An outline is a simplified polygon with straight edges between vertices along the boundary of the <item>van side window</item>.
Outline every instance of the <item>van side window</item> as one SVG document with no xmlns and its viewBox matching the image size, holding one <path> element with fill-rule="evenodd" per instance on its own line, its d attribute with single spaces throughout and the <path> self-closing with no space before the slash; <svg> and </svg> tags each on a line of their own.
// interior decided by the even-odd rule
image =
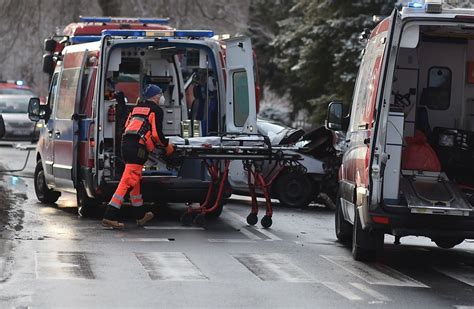
<svg viewBox="0 0 474 309">
<path fill-rule="evenodd" d="M 80 108 L 79 110 L 80 114 L 85 114 L 90 118 L 92 114 L 92 104 L 95 85 L 96 79 L 97 68 L 85 68 L 84 71 L 81 84 L 81 89 Z"/>
<path fill-rule="evenodd" d="M 240 71 L 233 73 L 233 85 L 234 107 L 234 122 L 235 126 L 240 127 L 244 126 L 245 123 L 248 118 L 249 114 L 249 101 L 248 84 L 247 71 Z"/>
<path fill-rule="evenodd" d="M 80 68 L 72 68 L 70 69 L 64 69 L 62 73 L 59 88 L 59 95 L 57 104 L 58 104 L 56 116 L 57 119 L 71 119 L 75 109 L 76 97 L 79 76 L 80 74 Z"/>
<path fill-rule="evenodd" d="M 48 102 L 50 110 L 53 111 L 54 106 L 57 98 L 58 78 L 59 73 L 55 73 L 52 78 L 49 96 L 48 97 Z"/>
<path fill-rule="evenodd" d="M 433 67 L 429 69 L 428 78 L 428 99 L 422 101 L 429 109 L 436 110 L 447 110 L 450 105 L 451 93 L 452 73 L 450 69 L 446 67 Z"/>
</svg>

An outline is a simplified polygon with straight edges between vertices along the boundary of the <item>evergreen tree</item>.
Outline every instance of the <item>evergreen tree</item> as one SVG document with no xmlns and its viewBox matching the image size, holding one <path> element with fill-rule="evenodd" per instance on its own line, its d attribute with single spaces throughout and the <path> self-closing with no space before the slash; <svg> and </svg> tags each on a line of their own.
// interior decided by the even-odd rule
<svg viewBox="0 0 474 309">
<path fill-rule="evenodd" d="M 316 125 L 321 123 L 325 116 L 327 104 L 332 99 L 340 99 L 347 103 L 350 102 L 360 60 L 360 55 L 363 45 L 359 43 L 358 38 L 361 31 L 365 28 L 372 28 L 376 25 L 373 20 L 373 15 L 389 15 L 395 6 L 395 0 L 357 0 L 353 1 L 339 0 L 295 0 L 294 5 L 288 12 L 288 16 L 278 21 L 279 31 L 270 45 L 274 49 L 272 62 L 276 66 L 275 71 L 281 73 L 268 82 L 273 89 L 282 93 L 289 91 L 295 113 L 302 109 L 306 109 L 312 113 Z"/>
</svg>

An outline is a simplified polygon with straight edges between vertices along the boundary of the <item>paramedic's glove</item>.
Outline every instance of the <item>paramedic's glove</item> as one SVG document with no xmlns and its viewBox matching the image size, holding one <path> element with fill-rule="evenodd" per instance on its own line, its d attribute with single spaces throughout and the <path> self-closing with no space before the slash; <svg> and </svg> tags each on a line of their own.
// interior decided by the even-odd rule
<svg viewBox="0 0 474 309">
<path fill-rule="evenodd" d="M 174 152 L 175 148 L 174 150 L 174 145 L 170 142 L 169 142 L 165 149 L 165 154 L 167 157 L 171 156 Z"/>
</svg>

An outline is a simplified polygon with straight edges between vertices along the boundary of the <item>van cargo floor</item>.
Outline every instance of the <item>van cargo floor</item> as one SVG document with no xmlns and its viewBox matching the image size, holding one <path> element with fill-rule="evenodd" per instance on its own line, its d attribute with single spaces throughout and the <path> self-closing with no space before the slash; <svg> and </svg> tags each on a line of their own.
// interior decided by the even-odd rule
<svg viewBox="0 0 474 309">
<path fill-rule="evenodd" d="M 400 188 L 407 201 L 409 207 L 412 213 L 446 215 L 465 216 L 469 216 L 470 212 L 474 210 L 466 198 L 464 194 L 454 183 L 450 181 L 444 173 L 416 173 L 409 171 L 403 171 L 404 176 L 401 179 Z"/>
</svg>

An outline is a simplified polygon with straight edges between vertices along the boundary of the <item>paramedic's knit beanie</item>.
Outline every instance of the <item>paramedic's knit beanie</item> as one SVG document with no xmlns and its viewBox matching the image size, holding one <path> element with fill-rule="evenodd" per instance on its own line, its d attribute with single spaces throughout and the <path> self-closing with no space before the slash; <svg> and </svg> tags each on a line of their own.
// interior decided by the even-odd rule
<svg viewBox="0 0 474 309">
<path fill-rule="evenodd" d="M 156 85 L 150 84 L 145 87 L 144 94 L 145 99 L 149 99 L 159 94 L 162 94 L 162 89 Z"/>
</svg>

